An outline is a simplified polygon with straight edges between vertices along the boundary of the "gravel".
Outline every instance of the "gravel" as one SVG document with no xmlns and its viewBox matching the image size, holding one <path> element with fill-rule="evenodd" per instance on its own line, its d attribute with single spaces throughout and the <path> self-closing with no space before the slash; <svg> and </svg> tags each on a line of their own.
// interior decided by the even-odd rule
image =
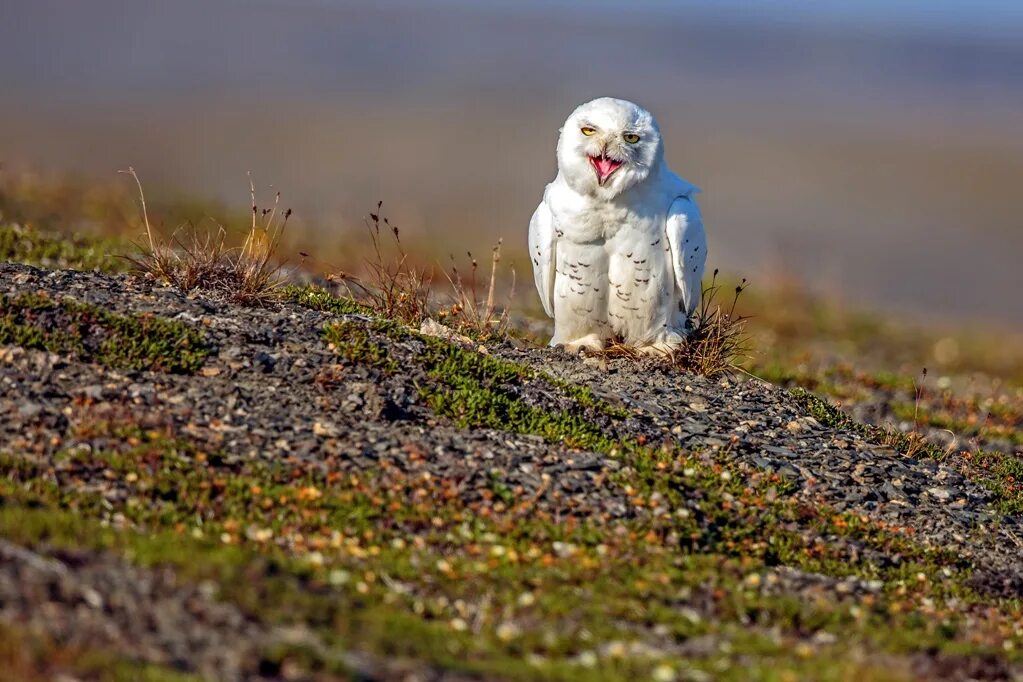
<svg viewBox="0 0 1023 682">
<path fill-rule="evenodd" d="M 57 466 L 53 456 L 68 449 L 114 450 L 127 447 L 116 439 L 80 427 L 104 420 L 175 434 L 229 458 L 287 461 L 306 468 L 330 463 L 356 472 L 386 463 L 406 471 L 460 480 L 459 492 L 468 506 L 488 495 L 494 477 L 552 517 L 628 518 L 639 513 L 611 475 L 624 464 L 605 454 L 569 450 L 536 437 L 485 429 L 464 430 L 432 414 L 416 395 L 417 368 L 400 360 L 411 357 L 413 341 L 395 341 L 391 350 L 401 369 L 390 377 L 368 367 L 342 363 L 321 338 L 323 324 L 337 317 L 289 304 L 263 309 L 241 308 L 138 278 L 0 264 L 0 293 L 45 291 L 122 313 L 154 313 L 202 328 L 214 353 L 194 376 L 137 371 L 119 371 L 42 351 L 0 346 L 0 450 Z M 974 563 L 973 585 L 982 592 L 999 597 L 1023 597 L 1023 520 L 999 514 L 989 491 L 939 461 L 909 458 L 848 431 L 826 428 L 806 414 L 787 391 L 754 379 L 667 374 L 652 365 L 639 372 L 633 360 L 584 360 L 553 350 L 497 342 L 487 352 L 590 388 L 609 403 L 630 410 L 618 434 L 726 456 L 743 468 L 772 471 L 795 484 L 798 498 L 914 529 L 917 540 L 957 551 Z M 64 553 L 4 543 L 0 545 L 0 620 L 29 625 L 73 643 L 106 645 L 132 656 L 176 666 L 187 659 L 193 668 L 214 679 L 251 678 L 260 648 L 282 636 L 197 587 L 177 584 L 170 569 L 139 569 L 101 552 Z M 779 590 L 817 590 L 823 577 L 791 574 L 778 575 Z M 826 579 L 828 589 L 855 595 L 877 589 L 867 582 Z M 551 404 L 544 382 L 526 382 L 521 398 L 534 405 Z M 353 661 L 371 677 L 401 679 L 384 666 L 353 654 Z M 934 670 L 934 657 L 918 663 L 922 675 Z"/>
</svg>

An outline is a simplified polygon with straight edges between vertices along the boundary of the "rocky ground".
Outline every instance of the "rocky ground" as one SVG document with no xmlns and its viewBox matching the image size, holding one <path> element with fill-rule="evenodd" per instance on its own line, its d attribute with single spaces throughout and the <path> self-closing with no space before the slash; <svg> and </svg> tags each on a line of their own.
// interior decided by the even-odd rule
<svg viewBox="0 0 1023 682">
<path fill-rule="evenodd" d="M 675 373 L 625 359 L 579 358 L 515 342 L 453 344 L 371 316 L 348 301 L 311 290 L 291 290 L 288 301 L 266 308 L 242 308 L 135 277 L 5 264 L 0 276 L 0 622 L 42 654 L 0 653 L 30 675 L 103 679 L 119 665 L 152 678 L 456 680 L 467 679 L 1022 679 L 1023 522 L 1011 473 L 1019 455 L 1011 435 L 988 447 L 946 449 L 938 437 L 920 443 L 865 427 L 819 399 L 740 374 L 712 379 Z M 110 665 L 83 665 L 87 651 L 114 657 Z M 985 456 L 998 466 L 974 467 Z"/>
</svg>

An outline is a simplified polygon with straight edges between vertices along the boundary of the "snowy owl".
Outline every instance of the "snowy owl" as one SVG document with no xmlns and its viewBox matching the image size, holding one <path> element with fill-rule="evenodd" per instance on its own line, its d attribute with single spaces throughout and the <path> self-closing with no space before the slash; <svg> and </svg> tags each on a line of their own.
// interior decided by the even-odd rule
<svg viewBox="0 0 1023 682">
<path fill-rule="evenodd" d="M 698 189 L 672 172 L 666 165 L 659 127 L 650 113 L 632 102 L 612 98 L 599 98 L 577 107 L 562 127 L 557 147 L 558 174 L 546 188 L 529 226 L 529 248 L 536 286 L 546 313 L 556 321 L 551 345 L 562 345 L 574 352 L 582 348 L 599 351 L 614 337 L 647 353 L 666 352 L 678 346 L 686 334 L 687 322 L 699 303 L 707 249 L 700 211 L 692 196 Z"/>
</svg>

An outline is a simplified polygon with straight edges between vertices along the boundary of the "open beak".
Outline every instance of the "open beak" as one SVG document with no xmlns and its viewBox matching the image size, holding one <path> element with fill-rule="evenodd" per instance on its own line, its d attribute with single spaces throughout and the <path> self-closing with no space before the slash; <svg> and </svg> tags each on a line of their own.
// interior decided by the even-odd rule
<svg viewBox="0 0 1023 682">
<path fill-rule="evenodd" d="M 608 179 L 615 171 L 623 165 L 623 162 L 602 155 L 598 157 L 590 156 L 589 159 L 597 174 L 598 178 L 598 182 L 601 186 L 605 184 Z"/>
</svg>

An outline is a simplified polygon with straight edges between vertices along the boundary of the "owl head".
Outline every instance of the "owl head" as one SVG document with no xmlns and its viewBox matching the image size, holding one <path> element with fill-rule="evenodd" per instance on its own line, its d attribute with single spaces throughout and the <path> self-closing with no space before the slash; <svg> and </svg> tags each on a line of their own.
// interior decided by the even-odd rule
<svg viewBox="0 0 1023 682">
<path fill-rule="evenodd" d="M 569 185 L 579 193 L 610 199 L 642 183 L 663 163 L 663 145 L 657 123 L 648 111 L 629 101 L 605 97 L 582 104 L 574 110 L 561 130 L 557 151 L 559 170 Z"/>
</svg>

